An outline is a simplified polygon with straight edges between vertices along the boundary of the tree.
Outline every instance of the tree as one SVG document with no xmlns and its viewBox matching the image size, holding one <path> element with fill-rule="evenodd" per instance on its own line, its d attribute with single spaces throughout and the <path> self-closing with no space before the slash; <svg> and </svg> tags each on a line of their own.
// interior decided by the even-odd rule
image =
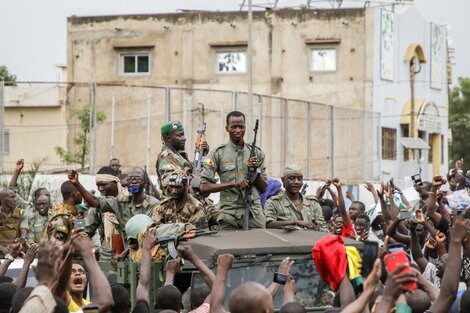
<svg viewBox="0 0 470 313">
<path fill-rule="evenodd" d="M 5 81 L 7 86 L 8 82 L 9 82 L 13 84 L 16 82 L 16 75 L 10 74 L 6 66 L 2 65 L 0 67 L 0 81 Z"/>
<path fill-rule="evenodd" d="M 459 78 L 459 85 L 453 88 L 450 93 L 449 120 L 449 125 L 452 131 L 452 143 L 450 147 L 450 159 L 454 161 L 463 157 L 467 164 L 470 164 L 470 141 L 468 137 L 470 133 L 470 78 Z"/>
<path fill-rule="evenodd" d="M 81 165 L 81 169 L 83 170 L 88 160 L 88 155 L 90 146 L 89 142 L 90 122 L 90 110 L 89 106 L 85 106 L 85 107 L 77 109 L 73 109 L 71 113 L 72 117 L 74 117 L 79 120 L 80 132 L 72 139 L 77 148 L 77 152 L 70 151 L 66 150 L 62 147 L 54 147 L 57 154 L 61 159 L 63 163 L 68 165 L 78 163 Z M 97 111 L 96 116 L 97 123 L 103 122 L 106 118 L 105 111 Z"/>
</svg>

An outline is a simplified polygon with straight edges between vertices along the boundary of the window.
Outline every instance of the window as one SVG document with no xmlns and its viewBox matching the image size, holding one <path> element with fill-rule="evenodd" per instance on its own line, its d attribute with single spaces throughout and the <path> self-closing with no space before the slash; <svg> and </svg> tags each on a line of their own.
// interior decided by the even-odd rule
<svg viewBox="0 0 470 313">
<path fill-rule="evenodd" d="M 388 128 L 382 128 L 382 159 L 391 160 L 395 160 L 396 158 L 396 129 Z"/>
<path fill-rule="evenodd" d="M 400 124 L 401 128 L 401 136 L 404 137 L 409 137 L 409 124 Z M 409 161 L 410 159 L 411 150 L 407 148 L 403 148 L 403 160 L 405 161 Z"/>
<path fill-rule="evenodd" d="M 119 55 L 120 75 L 145 75 L 150 74 L 150 52 L 142 52 L 140 53 L 122 53 Z"/>
<path fill-rule="evenodd" d="M 246 50 L 230 51 L 216 51 L 216 73 L 225 73 L 229 74 L 232 73 L 246 73 L 247 67 L 247 55 Z"/>
<path fill-rule="evenodd" d="M 310 50 L 311 58 L 311 71 L 319 72 L 336 71 L 337 67 L 336 49 L 332 48 L 324 48 L 322 49 L 316 48 Z"/>
<path fill-rule="evenodd" d="M 428 144 L 430 148 L 428 151 L 428 163 L 433 163 L 433 134 L 429 134 L 428 137 Z"/>
</svg>

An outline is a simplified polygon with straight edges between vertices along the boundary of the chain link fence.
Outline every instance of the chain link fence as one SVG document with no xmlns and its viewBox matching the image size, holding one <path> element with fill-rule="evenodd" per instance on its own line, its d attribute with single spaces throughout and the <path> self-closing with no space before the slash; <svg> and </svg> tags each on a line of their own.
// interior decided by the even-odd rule
<svg viewBox="0 0 470 313">
<path fill-rule="evenodd" d="M 106 83 L 65 83 L 57 86 L 59 93 L 66 90 L 65 103 L 60 110 L 65 110 L 65 116 L 68 148 L 72 150 L 77 148 L 72 139 L 83 132 L 77 120 L 71 117 L 70 110 L 87 106 L 90 110 L 90 141 L 89 164 L 91 173 L 108 164 L 111 157 L 118 157 L 124 169 L 134 166 L 146 167 L 151 174 L 155 174 L 155 162 L 162 145 L 159 127 L 167 120 L 179 120 L 184 124 L 186 139 L 186 150 L 192 160 L 197 133 L 203 123 L 207 123 L 207 139 L 212 150 L 229 140 L 225 130 L 225 117 L 231 110 L 238 110 L 246 114 L 247 122 L 246 142 L 252 142 L 255 119 L 260 120 L 257 146 L 261 147 L 266 155 L 267 174 L 272 177 L 281 177 L 284 166 L 290 163 L 297 163 L 303 166 L 305 178 L 312 179 L 323 179 L 338 176 L 351 183 L 378 179 L 378 131 L 380 115 L 374 112 L 344 108 L 331 104 L 324 104 L 272 96 L 255 94 L 249 100 L 247 93 L 222 90 L 213 90 L 193 88 L 147 86 Z M 107 117 L 100 124 L 93 117 L 98 111 L 103 111 Z M 59 125 L 47 125 L 38 130 L 45 132 Z M 5 119 L 5 127 L 15 122 Z M 11 126 L 10 137 L 17 138 Z M 48 151 L 47 155 L 54 155 L 55 151 Z M 4 93 L 8 93 L 9 87 L 5 87 Z"/>
</svg>

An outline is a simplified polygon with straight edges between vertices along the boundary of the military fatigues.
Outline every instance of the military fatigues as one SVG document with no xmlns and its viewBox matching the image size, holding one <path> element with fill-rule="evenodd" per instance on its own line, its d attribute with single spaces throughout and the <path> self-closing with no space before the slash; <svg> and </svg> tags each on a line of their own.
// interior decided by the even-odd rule
<svg viewBox="0 0 470 313">
<path fill-rule="evenodd" d="M 40 214 L 36 211 L 27 211 L 23 220 L 22 220 L 20 228 L 28 229 L 28 234 L 27 238 L 29 242 L 39 243 L 43 235 L 48 223 L 49 219 L 48 215 L 44 216 Z"/>
<path fill-rule="evenodd" d="M 53 206 L 51 210 L 51 215 L 54 216 L 58 215 L 59 214 L 66 214 L 74 217 L 78 215 L 78 210 L 75 205 L 67 204 L 68 203 L 64 203 L 62 204 L 58 204 Z"/>
<path fill-rule="evenodd" d="M 248 167 L 247 163 L 250 156 L 250 147 L 246 143 L 243 148 L 235 145 L 231 141 L 220 146 L 211 152 L 204 162 L 204 166 L 201 178 L 201 184 L 208 183 L 216 183 L 215 174 L 218 173 L 221 183 L 233 182 L 237 182 L 247 178 Z M 223 228 L 242 228 L 243 224 L 243 218 L 245 207 L 245 191 L 240 188 L 231 188 L 220 192 L 220 213 L 218 219 L 219 225 Z M 250 228 L 264 228 L 266 223 L 265 217 L 262 210 L 260 198 L 256 187 L 252 187 L 252 197 L 254 201 L 250 213 Z M 264 153 L 260 148 L 257 147 L 255 152 L 259 162 L 260 175 L 267 181 L 267 176 L 265 172 Z"/>
<path fill-rule="evenodd" d="M 152 218 L 157 224 L 180 223 L 188 223 L 192 224 L 198 228 L 202 229 L 208 227 L 208 223 L 203 204 L 190 194 L 188 192 L 186 202 L 183 208 L 178 212 L 176 206 L 176 201 L 170 198 L 165 199 L 154 209 L 153 213 Z"/>
<path fill-rule="evenodd" d="M 125 234 L 125 225 L 130 218 L 137 214 L 145 214 L 151 217 L 154 208 L 159 202 L 156 198 L 146 195 L 143 202 L 139 204 L 134 204 L 131 200 L 127 202 L 118 201 L 120 200 L 115 197 L 103 197 L 99 198 L 100 208 L 90 208 L 85 221 L 86 222 L 85 231 L 89 236 L 93 236 L 99 227 L 102 240 L 102 249 L 106 255 L 102 255 L 106 258 L 111 258 L 112 250 L 110 246 L 104 240 L 104 229 L 100 228 L 104 223 L 103 222 L 102 212 L 110 212 L 115 214 L 119 224 L 115 226 L 118 233 Z"/>
<path fill-rule="evenodd" d="M 21 208 L 16 208 L 11 212 L 10 216 L 5 216 L 1 210 L 0 213 L 0 245 L 5 246 L 5 247 L 14 242 L 16 238 L 20 238 L 20 226 L 22 219 L 21 212 Z"/>
<path fill-rule="evenodd" d="M 179 170 L 183 172 L 187 175 L 191 175 L 192 173 L 193 167 L 192 163 L 188 159 L 188 155 L 184 152 L 178 152 L 170 147 L 163 145 L 162 150 L 159 155 L 156 164 L 156 169 L 159 181 L 160 188 L 161 188 L 165 194 L 168 183 L 168 178 L 174 171 Z"/>
<path fill-rule="evenodd" d="M 295 206 L 285 193 L 280 194 L 272 197 L 267 200 L 264 210 L 266 217 L 266 222 L 275 221 L 314 221 L 316 226 L 315 230 L 319 231 L 328 232 L 327 226 L 325 222 L 320 204 L 315 196 L 302 196 L 302 209 Z"/>
</svg>

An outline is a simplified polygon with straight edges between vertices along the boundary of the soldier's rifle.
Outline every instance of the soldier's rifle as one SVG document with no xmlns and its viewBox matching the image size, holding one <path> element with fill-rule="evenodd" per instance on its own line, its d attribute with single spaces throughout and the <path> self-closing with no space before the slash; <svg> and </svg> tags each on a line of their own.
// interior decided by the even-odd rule
<svg viewBox="0 0 470 313">
<path fill-rule="evenodd" d="M 171 257 L 174 259 L 179 256 L 176 248 L 179 243 L 183 241 L 187 241 L 187 240 L 202 236 L 207 236 L 215 234 L 219 231 L 217 230 L 212 230 L 208 231 L 208 230 L 191 229 L 180 233 L 176 235 L 167 235 L 157 236 L 156 238 L 161 248 L 168 248 L 168 251 Z"/>
<path fill-rule="evenodd" d="M 252 196 L 252 192 L 254 183 L 258 177 L 259 173 L 256 168 L 252 167 L 248 167 L 247 180 L 249 181 L 249 185 L 245 190 L 245 208 L 243 220 L 243 230 L 249 230 L 249 217 L 252 205 L 253 205 L 254 201 Z M 257 118 L 256 121 L 254 131 L 254 136 L 253 141 L 250 148 L 251 148 L 250 153 L 250 158 L 256 156 L 256 146 L 257 134 L 259 125 L 259 121 Z"/>
<path fill-rule="evenodd" d="M 195 148 L 193 165 L 194 173 L 200 172 L 202 169 L 203 152 L 204 152 L 202 145 L 206 140 L 206 134 L 205 136 L 206 128 L 206 124 L 204 121 L 202 128 L 196 132 L 198 133 Z"/>
</svg>

